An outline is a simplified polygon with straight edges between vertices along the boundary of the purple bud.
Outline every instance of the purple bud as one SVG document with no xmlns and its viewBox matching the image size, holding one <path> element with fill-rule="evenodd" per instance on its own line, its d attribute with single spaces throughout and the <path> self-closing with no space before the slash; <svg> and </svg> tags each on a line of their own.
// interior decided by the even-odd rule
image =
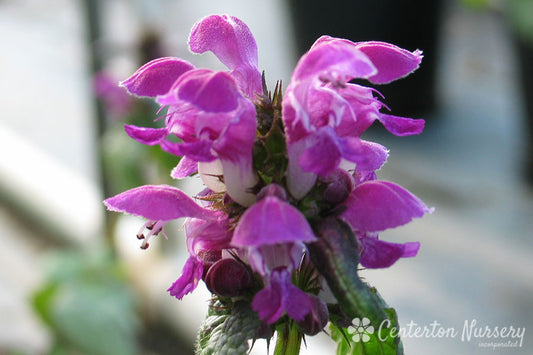
<svg viewBox="0 0 533 355">
<path fill-rule="evenodd" d="M 235 297 L 241 295 L 248 288 L 252 285 L 252 276 L 250 271 L 243 263 L 232 258 L 226 258 L 220 260 L 213 264 L 207 273 L 204 280 L 209 290 L 213 293 L 223 297 Z"/>
<path fill-rule="evenodd" d="M 304 333 L 311 336 L 315 335 L 321 331 L 327 324 L 329 319 L 329 313 L 326 304 L 318 296 L 310 295 L 313 303 L 313 307 L 312 311 L 307 314 L 302 321 L 298 322 L 298 324 Z"/>
<path fill-rule="evenodd" d="M 327 185 L 323 196 L 326 201 L 332 204 L 338 204 L 344 201 L 350 194 L 354 187 L 354 183 L 352 178 L 349 173 L 341 169 L 337 169 L 326 178 L 324 179 Z"/>
</svg>

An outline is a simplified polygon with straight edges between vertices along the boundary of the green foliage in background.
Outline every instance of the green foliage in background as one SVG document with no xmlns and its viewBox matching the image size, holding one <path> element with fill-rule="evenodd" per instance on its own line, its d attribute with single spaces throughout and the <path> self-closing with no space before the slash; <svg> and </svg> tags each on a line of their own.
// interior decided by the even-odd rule
<svg viewBox="0 0 533 355">
<path fill-rule="evenodd" d="M 126 283 L 125 274 L 112 256 L 107 253 L 85 254 L 78 252 L 58 252 L 49 256 L 46 284 L 34 295 L 33 303 L 36 311 L 51 330 L 54 336 L 55 343 L 50 353 L 54 355 L 65 354 L 126 355 L 138 353 L 136 341 L 136 332 L 140 323 L 137 317 L 134 296 Z"/>
</svg>

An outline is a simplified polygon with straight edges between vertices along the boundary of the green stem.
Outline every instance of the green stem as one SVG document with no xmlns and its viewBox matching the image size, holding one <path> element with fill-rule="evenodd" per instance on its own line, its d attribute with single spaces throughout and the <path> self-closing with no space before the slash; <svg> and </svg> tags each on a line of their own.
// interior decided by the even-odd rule
<svg viewBox="0 0 533 355">
<path fill-rule="evenodd" d="M 277 341 L 275 346 L 274 355 L 298 355 L 300 352 L 302 338 L 302 334 L 299 330 L 297 324 L 291 321 L 287 324 L 283 326 L 283 329 L 278 329 L 277 333 L 278 333 Z"/>
</svg>

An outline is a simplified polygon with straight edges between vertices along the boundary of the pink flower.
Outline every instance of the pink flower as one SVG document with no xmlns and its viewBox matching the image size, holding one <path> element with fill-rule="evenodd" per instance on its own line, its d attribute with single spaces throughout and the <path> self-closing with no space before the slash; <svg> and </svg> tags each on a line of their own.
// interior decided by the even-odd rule
<svg viewBox="0 0 533 355">
<path fill-rule="evenodd" d="M 153 97 L 161 105 L 168 108 L 164 128 L 157 129 L 132 126 L 126 126 L 126 131 L 131 137 L 144 144 L 153 145 L 159 144 L 164 150 L 187 159 L 185 163 L 177 169 L 173 176 L 181 177 L 187 172 L 194 171 L 191 167 L 191 162 L 208 162 L 219 159 L 222 165 L 227 191 L 234 200 L 245 206 L 252 204 L 255 196 L 247 191 L 256 184 L 257 180 L 252 168 L 252 150 L 255 137 L 256 122 L 254 100 L 256 94 L 262 93 L 261 76 L 257 67 L 257 47 L 249 28 L 239 19 L 226 15 L 216 16 L 207 17 L 196 23 L 190 35 L 189 42 L 191 50 L 196 53 L 211 51 L 229 68 L 230 72 L 216 72 L 206 69 L 197 69 L 191 64 L 181 59 L 169 57 L 156 59 L 146 64 L 136 71 L 132 76 L 121 83 L 127 90 L 135 95 Z M 180 139 L 180 143 L 172 143 L 166 139 L 171 134 Z"/>
<path fill-rule="evenodd" d="M 364 148 L 359 137 L 375 120 L 379 120 L 388 130 L 397 135 L 419 134 L 423 129 L 424 121 L 387 115 L 379 112 L 383 105 L 373 94 L 372 89 L 349 83 L 351 79 L 360 78 L 367 79 L 374 83 L 386 83 L 407 75 L 417 68 L 422 58 L 420 51 L 410 52 L 390 44 L 379 42 L 365 42 L 355 43 L 347 40 L 323 36 L 317 40 L 311 48 L 299 61 L 293 73 L 283 101 L 283 119 L 286 131 L 289 156 L 289 169 L 288 184 L 291 194 L 298 198 L 306 194 L 316 181 L 316 175 L 326 176 L 334 170 L 343 159 L 359 164 L 376 158 L 367 155 L 374 153 Z M 381 156 L 386 151 L 382 148 Z"/>
<path fill-rule="evenodd" d="M 382 113 L 383 104 L 376 90 L 351 83 L 352 79 L 366 79 L 373 83 L 384 84 L 407 75 L 417 69 L 422 58 L 420 51 L 411 52 L 383 42 L 355 42 L 326 36 L 320 37 L 298 63 L 283 96 L 279 85 L 273 94 L 264 89 L 258 66 L 256 43 L 248 27 L 239 19 L 224 14 L 204 17 L 194 25 L 189 40 L 190 49 L 196 53 L 213 52 L 229 71 L 216 71 L 196 67 L 182 59 L 170 57 L 156 59 L 144 65 L 120 84 L 131 94 L 150 97 L 167 110 L 164 128 L 125 126 L 126 134 L 143 144 L 158 145 L 164 150 L 182 158 L 170 175 L 181 179 L 197 172 L 206 188 L 195 196 L 199 203 L 177 188 L 165 185 L 148 185 L 129 190 L 104 201 L 109 210 L 133 214 L 148 219 L 138 235 L 145 249 L 151 237 L 160 234 L 168 221 L 183 217 L 188 256 L 181 274 L 167 291 L 179 299 L 195 289 L 202 279 L 211 292 L 229 303 L 236 300 L 248 302 L 265 324 L 281 324 L 291 317 L 305 334 L 315 334 L 323 328 L 330 317 L 325 301 L 319 297 L 326 281 L 339 301 L 352 284 L 344 282 L 336 273 L 320 269 L 321 262 L 346 273 L 336 261 L 351 265 L 355 274 L 358 263 L 367 268 L 391 267 L 399 258 L 415 256 L 419 248 L 419 242 L 391 243 L 379 239 L 378 232 L 403 225 L 432 211 L 412 193 L 393 183 L 377 180 L 376 172 L 387 160 L 388 150 L 380 144 L 363 140 L 360 135 L 376 120 L 397 136 L 417 134 L 423 130 L 424 121 Z M 342 229 L 342 240 L 350 248 L 338 248 L 323 242 L 326 235 L 319 230 L 323 221 Z"/>
</svg>

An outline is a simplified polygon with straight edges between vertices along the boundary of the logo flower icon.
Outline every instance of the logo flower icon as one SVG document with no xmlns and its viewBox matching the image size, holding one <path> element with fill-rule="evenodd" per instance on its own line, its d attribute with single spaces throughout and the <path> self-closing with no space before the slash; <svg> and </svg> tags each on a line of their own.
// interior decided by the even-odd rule
<svg viewBox="0 0 533 355">
<path fill-rule="evenodd" d="M 362 320 L 358 318 L 354 318 L 352 321 L 353 325 L 348 327 L 348 333 L 353 334 L 352 339 L 356 342 L 362 341 L 363 342 L 368 342 L 370 339 L 370 334 L 374 334 L 374 326 L 370 325 L 370 321 L 368 318 L 364 317 Z"/>
</svg>

